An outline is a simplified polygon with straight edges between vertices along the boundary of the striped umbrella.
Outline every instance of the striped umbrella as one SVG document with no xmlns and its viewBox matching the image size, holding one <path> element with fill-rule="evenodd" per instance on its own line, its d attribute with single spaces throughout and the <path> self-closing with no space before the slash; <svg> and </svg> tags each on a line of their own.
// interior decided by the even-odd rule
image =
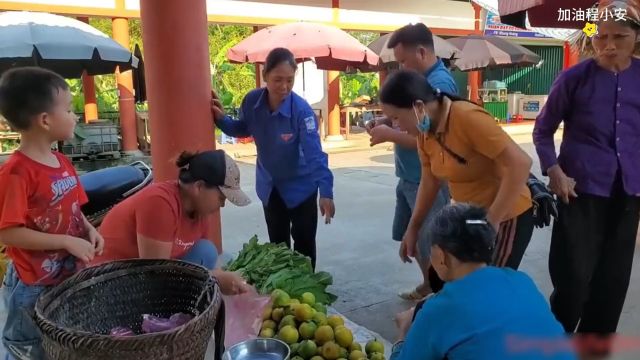
<svg viewBox="0 0 640 360">
<path fill-rule="evenodd" d="M 446 40 L 461 50 L 459 59 L 455 60 L 454 66 L 462 71 L 470 71 L 488 68 L 535 65 L 539 63 L 541 59 L 540 56 L 522 46 L 509 41 L 501 37 L 489 36 L 470 35 L 470 36 L 459 37 Z"/>
</svg>

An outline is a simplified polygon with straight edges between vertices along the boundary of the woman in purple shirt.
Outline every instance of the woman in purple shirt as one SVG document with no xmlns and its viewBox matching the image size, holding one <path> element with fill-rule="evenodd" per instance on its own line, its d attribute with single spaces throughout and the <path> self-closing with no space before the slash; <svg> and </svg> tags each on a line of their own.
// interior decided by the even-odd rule
<svg viewBox="0 0 640 360">
<path fill-rule="evenodd" d="M 602 1 L 599 10 L 598 33 L 589 40 L 595 56 L 561 73 L 552 87 L 547 103 L 536 121 L 533 138 L 543 171 L 550 179 L 550 187 L 559 199 L 559 218 L 554 224 L 550 250 L 549 269 L 554 289 L 550 299 L 552 310 L 567 332 L 572 332 L 611 335 L 616 331 L 629 285 L 640 213 L 640 60 L 632 56 L 637 53 L 640 28 L 640 18 L 637 3 L 630 1 Z M 564 132 L 558 158 L 554 147 L 554 135 L 563 120 Z"/>
</svg>

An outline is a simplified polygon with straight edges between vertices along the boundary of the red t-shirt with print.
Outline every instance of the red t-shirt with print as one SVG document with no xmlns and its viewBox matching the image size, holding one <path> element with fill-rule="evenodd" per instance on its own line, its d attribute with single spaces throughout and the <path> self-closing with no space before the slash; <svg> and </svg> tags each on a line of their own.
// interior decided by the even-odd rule
<svg viewBox="0 0 640 360">
<path fill-rule="evenodd" d="M 39 232 L 62 235 L 69 235 L 81 238 L 87 238 L 87 232 L 80 207 L 88 201 L 72 163 L 62 154 L 54 152 L 60 164 L 56 169 L 38 162 L 17 151 L 0 168 L 0 230 L 15 227 L 25 227 Z M 83 264 L 65 250 L 37 251 L 22 249 L 15 247 L 7 247 L 7 254 L 11 259 L 21 281 L 29 285 L 52 285 L 60 282 L 80 269 Z"/>
<path fill-rule="evenodd" d="M 107 215 L 98 230 L 105 240 L 103 255 L 94 257 L 92 264 L 98 264 L 110 261 L 139 258 L 137 239 L 138 234 L 157 241 L 173 243 L 171 257 L 173 259 L 178 259 L 185 255 L 193 246 L 196 241 L 209 237 L 211 217 L 192 219 L 183 214 L 183 208 L 179 193 L 179 184 L 175 181 L 154 183 L 114 207 Z"/>
</svg>

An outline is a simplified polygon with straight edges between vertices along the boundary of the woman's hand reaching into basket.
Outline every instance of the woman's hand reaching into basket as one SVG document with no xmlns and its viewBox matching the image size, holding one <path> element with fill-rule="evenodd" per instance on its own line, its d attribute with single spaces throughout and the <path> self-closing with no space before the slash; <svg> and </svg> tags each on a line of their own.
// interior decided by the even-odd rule
<svg viewBox="0 0 640 360">
<path fill-rule="evenodd" d="M 243 294 L 249 291 L 251 287 L 242 276 L 237 273 L 233 272 L 224 271 L 219 269 L 212 270 L 212 275 L 216 278 L 220 286 L 221 290 L 224 295 L 238 295 Z"/>
</svg>

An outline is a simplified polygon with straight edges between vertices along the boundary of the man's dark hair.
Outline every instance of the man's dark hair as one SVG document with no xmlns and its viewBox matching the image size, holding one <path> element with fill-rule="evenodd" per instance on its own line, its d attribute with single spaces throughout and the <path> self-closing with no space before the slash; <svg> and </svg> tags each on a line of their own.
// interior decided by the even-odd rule
<svg viewBox="0 0 640 360">
<path fill-rule="evenodd" d="M 7 121 L 12 128 L 17 131 L 23 131 L 28 130 L 31 126 L 33 117 L 41 113 L 50 111 L 53 105 L 56 93 L 61 90 L 68 90 L 69 86 L 61 76 L 51 71 L 42 68 L 34 67 L 23 67 L 9 70 L 4 73 L 0 79 L 0 113 Z"/>
<path fill-rule="evenodd" d="M 419 23 L 415 24 L 408 24 L 393 32 L 388 42 L 387 46 L 390 50 L 394 48 L 398 45 L 401 44 L 406 47 L 411 47 L 422 46 L 430 50 L 434 51 L 434 44 L 433 35 L 430 29 L 424 23 Z"/>
</svg>

